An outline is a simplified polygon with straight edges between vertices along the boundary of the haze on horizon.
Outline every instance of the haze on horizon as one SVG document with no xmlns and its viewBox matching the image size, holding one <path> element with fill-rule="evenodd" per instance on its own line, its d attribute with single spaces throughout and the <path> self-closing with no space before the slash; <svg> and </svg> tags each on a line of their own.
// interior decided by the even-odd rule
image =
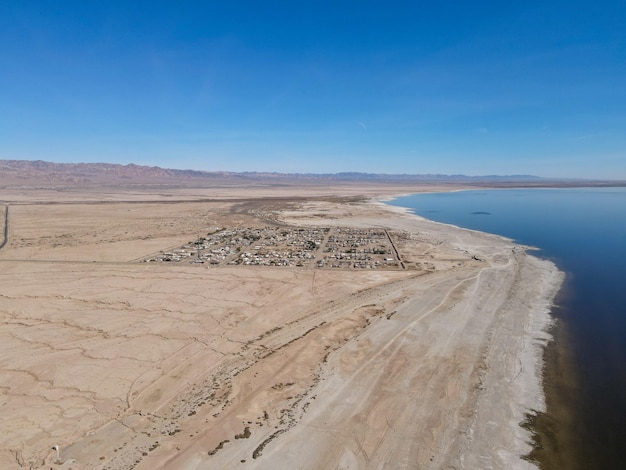
<svg viewBox="0 0 626 470">
<path fill-rule="evenodd" d="M 107 2 L 98 5 L 75 1 L 41 2 L 4 2 L 0 7 L 0 100 L 0 159 L 128 163 L 212 171 L 259 171 L 332 173 L 346 171 L 379 173 L 528 174 L 550 177 L 626 179 L 626 34 L 626 5 L 619 1 L 473 2 L 434 5 L 423 2 L 361 2 L 289 4 L 282 2 L 237 2 L 208 5 L 204 2 Z"/>
</svg>

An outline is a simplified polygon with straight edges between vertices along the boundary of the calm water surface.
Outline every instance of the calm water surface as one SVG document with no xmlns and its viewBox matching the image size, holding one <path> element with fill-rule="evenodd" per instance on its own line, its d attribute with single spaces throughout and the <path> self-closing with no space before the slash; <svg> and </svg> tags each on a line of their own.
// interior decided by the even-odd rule
<svg viewBox="0 0 626 470">
<path fill-rule="evenodd" d="M 578 468 L 626 468 L 626 188 L 579 188 L 564 189 L 487 190 L 415 195 L 396 199 L 391 204 L 410 208 L 416 213 L 430 219 L 482 231 L 504 235 L 521 243 L 539 247 L 538 255 L 551 259 L 567 274 L 566 283 L 558 300 L 559 307 L 553 312 L 567 330 L 570 361 L 577 381 L 547 393 L 568 395 L 548 397 L 568 404 L 568 420 L 556 420 L 556 426 L 568 427 L 567 431 L 574 439 L 555 445 L 557 451 L 573 453 Z M 564 371 L 550 370 L 553 374 L 562 375 Z"/>
</svg>

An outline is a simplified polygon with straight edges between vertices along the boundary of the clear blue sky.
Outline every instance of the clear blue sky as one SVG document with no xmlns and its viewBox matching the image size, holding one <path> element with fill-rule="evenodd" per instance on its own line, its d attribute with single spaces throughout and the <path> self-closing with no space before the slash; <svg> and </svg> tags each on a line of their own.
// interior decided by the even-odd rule
<svg viewBox="0 0 626 470">
<path fill-rule="evenodd" d="M 60 1 L 4 1 L 0 8 L 0 159 L 132 163 L 205 170 L 308 172 L 354 171 L 396 173 L 530 174 L 563 177 L 626 178 L 626 1 L 339 1 L 330 2 L 264 1 L 94 2 Z"/>
</svg>

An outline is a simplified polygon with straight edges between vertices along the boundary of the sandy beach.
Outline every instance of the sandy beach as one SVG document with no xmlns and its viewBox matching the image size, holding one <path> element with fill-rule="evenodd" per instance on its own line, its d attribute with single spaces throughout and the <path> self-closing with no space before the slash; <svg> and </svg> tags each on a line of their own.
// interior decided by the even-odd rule
<svg viewBox="0 0 626 470">
<path fill-rule="evenodd" d="M 550 307 L 563 279 L 553 263 L 533 257 L 524 248 L 504 238 L 432 222 L 380 202 L 381 198 L 412 191 L 409 187 L 344 188 L 283 186 L 276 188 L 194 188 L 130 191 L 59 191 L 1 189 L 0 201 L 9 205 L 7 244 L 0 250 L 0 400 L 0 468 L 135 469 L 173 468 L 177 469 L 464 468 L 536 468 L 523 457 L 531 451 L 529 432 L 520 426 L 527 412 L 545 410 L 541 381 L 543 348 L 549 340 Z M 397 255 L 393 269 L 335 269 L 328 267 L 249 266 L 143 262 L 149 256 L 187 244 L 200 234 L 226 228 L 267 226 L 300 229 L 331 227 L 385 230 Z"/>
</svg>

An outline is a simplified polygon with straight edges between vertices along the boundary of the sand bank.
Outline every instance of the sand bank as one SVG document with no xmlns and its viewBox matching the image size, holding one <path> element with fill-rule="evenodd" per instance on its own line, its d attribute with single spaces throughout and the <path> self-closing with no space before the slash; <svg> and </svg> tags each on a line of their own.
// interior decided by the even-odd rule
<svg viewBox="0 0 626 470">
<path fill-rule="evenodd" d="M 0 438 L 1 468 L 231 468 L 525 468 L 534 466 L 520 457 L 530 451 L 528 433 L 519 425 L 528 409 L 544 410 L 541 382 L 541 348 L 548 341 L 549 307 L 563 277 L 552 263 L 529 256 L 524 249 L 503 238 L 434 223 L 377 202 L 315 200 L 300 203 L 215 201 L 199 203 L 189 200 L 176 205 L 134 204 L 50 206 L 27 205 L 12 207 L 9 241 L 0 254 L 0 335 L 3 346 L 0 362 L 3 434 Z M 146 265 L 134 261 L 142 255 L 188 241 L 204 227 L 271 223 L 311 226 L 384 227 L 391 232 L 405 269 L 396 271 Z M 61 448 L 59 461 L 51 447 L 57 443 Z"/>
</svg>

